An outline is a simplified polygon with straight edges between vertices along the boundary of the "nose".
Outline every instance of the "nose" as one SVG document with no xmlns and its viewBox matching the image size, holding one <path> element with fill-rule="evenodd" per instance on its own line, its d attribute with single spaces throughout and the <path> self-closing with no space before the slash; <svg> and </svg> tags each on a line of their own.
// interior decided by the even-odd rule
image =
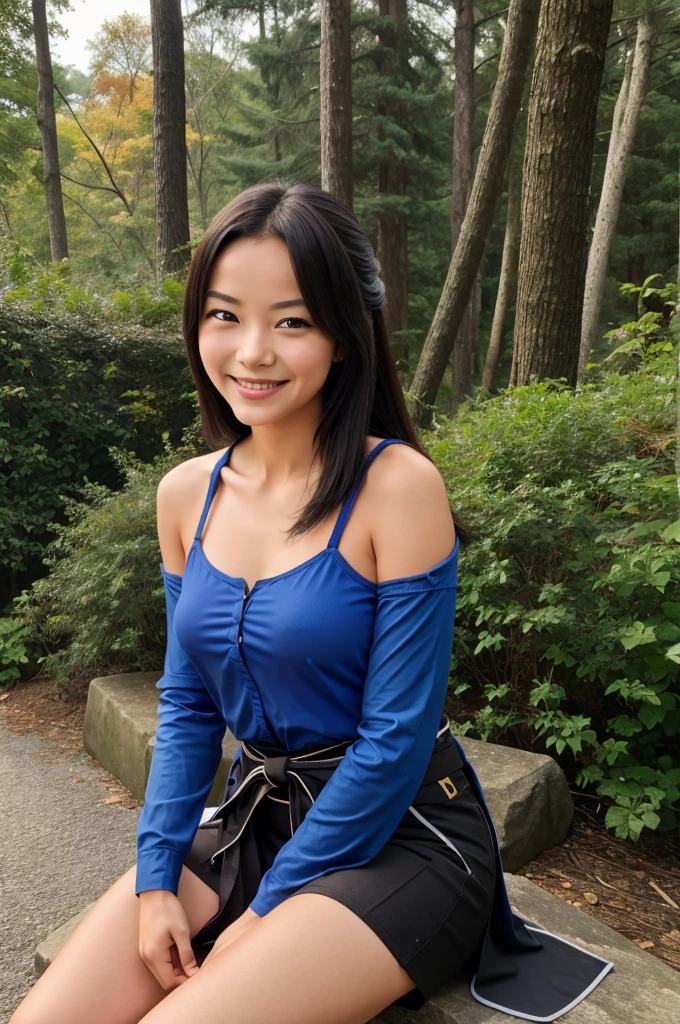
<svg viewBox="0 0 680 1024">
<path fill-rule="evenodd" d="M 255 368 L 265 365 L 272 365 L 275 356 L 271 352 L 266 329 L 261 330 L 253 326 L 250 330 L 243 332 L 237 354 L 237 358 L 245 368 Z"/>
</svg>

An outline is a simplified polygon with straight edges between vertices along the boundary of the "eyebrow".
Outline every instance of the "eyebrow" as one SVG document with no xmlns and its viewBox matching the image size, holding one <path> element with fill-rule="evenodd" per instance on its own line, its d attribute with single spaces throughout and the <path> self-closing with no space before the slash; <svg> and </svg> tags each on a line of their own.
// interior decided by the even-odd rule
<svg viewBox="0 0 680 1024">
<path fill-rule="evenodd" d="M 306 304 L 302 298 L 296 298 L 273 303 L 268 307 L 272 310 L 301 306 L 306 308 Z M 238 305 L 242 304 L 240 300 L 230 295 L 213 290 L 208 290 L 205 297 L 212 297 L 217 298 L 230 303 Z"/>
</svg>

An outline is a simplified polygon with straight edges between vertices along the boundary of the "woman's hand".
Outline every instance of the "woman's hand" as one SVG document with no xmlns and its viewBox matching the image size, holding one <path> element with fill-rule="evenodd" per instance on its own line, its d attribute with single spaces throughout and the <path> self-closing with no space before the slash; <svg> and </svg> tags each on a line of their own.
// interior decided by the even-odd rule
<svg viewBox="0 0 680 1024">
<path fill-rule="evenodd" d="M 210 960 L 215 955 L 222 949 L 238 938 L 253 925 L 254 922 L 260 920 L 260 915 L 257 914 L 248 907 L 246 910 L 219 935 L 207 956 L 200 967 L 204 967 Z"/>
<path fill-rule="evenodd" d="M 185 982 L 199 970 L 190 940 L 190 929 L 186 913 L 178 897 L 169 890 L 151 890 L 140 893 L 139 955 L 164 990 L 170 991 Z"/>
</svg>

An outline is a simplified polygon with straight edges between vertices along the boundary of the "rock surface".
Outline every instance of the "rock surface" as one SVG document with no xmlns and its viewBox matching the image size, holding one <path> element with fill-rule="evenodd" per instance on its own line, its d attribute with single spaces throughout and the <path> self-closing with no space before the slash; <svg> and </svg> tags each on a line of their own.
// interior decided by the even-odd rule
<svg viewBox="0 0 680 1024">
<path fill-rule="evenodd" d="M 567 834 L 573 814 L 573 804 L 563 772 L 551 757 L 462 737 L 461 743 L 480 780 L 497 829 L 505 870 L 516 871 L 544 850 L 561 841 Z M 128 788 L 137 799 L 143 800 L 155 738 L 159 692 L 154 686 L 161 673 L 147 672 L 94 678 L 90 684 L 83 732 L 84 748 Z M 227 731 L 223 745 L 223 759 L 207 802 L 209 806 L 218 806 L 225 788 L 228 770 L 238 746 L 237 740 Z"/>
</svg>

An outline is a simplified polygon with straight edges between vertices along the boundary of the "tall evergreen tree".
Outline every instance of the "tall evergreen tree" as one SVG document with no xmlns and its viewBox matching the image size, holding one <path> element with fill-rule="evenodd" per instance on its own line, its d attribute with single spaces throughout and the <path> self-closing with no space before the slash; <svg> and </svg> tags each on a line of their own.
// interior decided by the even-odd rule
<svg viewBox="0 0 680 1024">
<path fill-rule="evenodd" d="M 151 0 L 151 21 L 153 60 L 153 106 L 154 174 L 156 205 L 156 253 L 159 274 L 180 271 L 190 258 L 187 184 L 185 83 L 183 32 L 181 0 Z"/>
<path fill-rule="evenodd" d="M 377 166 L 377 182 L 378 202 L 376 206 L 377 254 L 386 291 L 385 315 L 389 334 L 393 341 L 393 351 L 399 372 L 405 377 L 408 367 L 407 344 L 396 335 L 407 328 L 408 306 L 408 226 L 406 204 L 410 175 L 403 151 L 405 146 L 398 141 L 398 132 L 405 132 L 407 115 L 402 97 L 409 81 L 407 37 L 406 33 L 407 11 L 406 0 L 378 0 L 380 18 L 375 56 L 379 81 L 376 110 L 376 125 L 381 151 Z"/>
<path fill-rule="evenodd" d="M 573 386 L 576 381 L 588 246 L 589 192 L 599 93 L 603 73 L 613 0 L 543 0 L 540 13 L 523 175 L 522 228 L 511 384 L 523 384 L 547 378 L 564 378 Z"/>
<path fill-rule="evenodd" d="M 474 170 L 474 146 L 473 133 L 475 110 L 475 17 L 473 0 L 453 0 L 456 19 L 454 38 L 455 64 L 455 85 L 454 92 L 451 224 L 452 254 L 457 245 L 472 186 Z M 475 290 L 453 341 L 453 373 L 454 409 L 458 406 L 463 397 L 470 394 L 472 375 L 473 337 L 475 332 Z"/>
<path fill-rule="evenodd" d="M 52 259 L 55 263 L 68 257 L 68 244 L 61 183 L 54 97 L 54 85 L 45 0 L 32 0 L 32 7 L 38 81 L 37 104 L 37 119 L 42 143 L 44 183 Z"/>
<path fill-rule="evenodd" d="M 321 41 L 320 46 L 320 126 L 321 148 L 321 187 L 339 198 L 349 209 L 353 209 L 352 126 L 351 50 L 351 0 L 320 0 Z"/>
<path fill-rule="evenodd" d="M 439 304 L 418 363 L 408 399 L 412 417 L 420 426 L 428 426 L 431 421 L 430 408 L 434 402 L 450 356 L 452 332 L 459 326 L 470 297 L 492 225 L 498 199 L 503 190 L 505 170 L 510 153 L 535 36 L 540 0 L 511 0 L 498 73 L 471 194 L 455 252 L 451 261 Z"/>
<path fill-rule="evenodd" d="M 640 17 L 637 26 L 636 40 L 627 62 L 621 89 L 615 109 L 603 184 L 588 258 L 577 377 L 579 383 L 583 379 L 588 357 L 596 342 L 609 256 L 618 221 L 629 158 L 633 148 L 641 111 L 645 100 L 649 81 L 652 57 L 658 36 L 658 25 L 654 14 L 650 13 Z"/>
</svg>

